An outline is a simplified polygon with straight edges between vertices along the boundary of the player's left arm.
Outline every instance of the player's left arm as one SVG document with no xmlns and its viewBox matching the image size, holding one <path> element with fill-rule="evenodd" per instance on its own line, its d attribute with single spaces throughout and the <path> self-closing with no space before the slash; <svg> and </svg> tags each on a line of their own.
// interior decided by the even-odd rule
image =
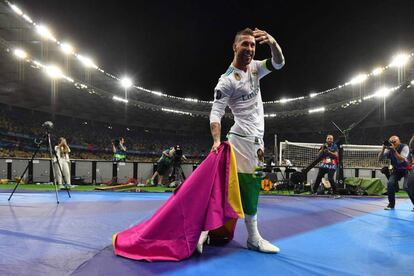
<svg viewBox="0 0 414 276">
<path fill-rule="evenodd" d="M 263 30 L 259 30 L 257 27 L 253 32 L 254 36 L 256 40 L 260 45 L 265 44 L 269 45 L 271 51 L 272 57 L 270 60 L 272 64 L 266 64 L 266 66 L 269 70 L 270 65 L 275 69 L 279 70 L 283 67 L 285 63 L 285 59 L 283 55 L 282 50 L 280 46 L 277 42 L 275 38 Z"/>
</svg>

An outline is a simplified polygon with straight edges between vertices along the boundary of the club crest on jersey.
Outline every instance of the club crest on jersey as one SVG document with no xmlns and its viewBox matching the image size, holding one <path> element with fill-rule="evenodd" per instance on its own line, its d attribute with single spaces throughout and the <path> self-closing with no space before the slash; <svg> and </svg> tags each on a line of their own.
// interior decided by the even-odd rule
<svg viewBox="0 0 414 276">
<path fill-rule="evenodd" d="M 258 73 L 257 70 L 252 70 L 251 72 L 253 76 L 257 76 Z"/>
<path fill-rule="evenodd" d="M 234 75 L 235 79 L 238 81 L 242 80 L 241 79 L 241 77 L 239 73 L 235 72 Z"/>
</svg>

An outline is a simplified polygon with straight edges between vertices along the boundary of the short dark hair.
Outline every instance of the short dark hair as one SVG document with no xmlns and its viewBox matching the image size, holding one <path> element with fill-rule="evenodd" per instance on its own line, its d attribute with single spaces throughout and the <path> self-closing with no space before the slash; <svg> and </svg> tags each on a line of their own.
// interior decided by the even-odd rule
<svg viewBox="0 0 414 276">
<path fill-rule="evenodd" d="M 237 32 L 236 37 L 235 35 L 235 40 L 233 41 L 237 42 L 238 38 L 243 35 L 245 35 L 254 36 L 253 31 L 253 30 L 249 28 L 246 28 L 242 30 Z"/>
</svg>

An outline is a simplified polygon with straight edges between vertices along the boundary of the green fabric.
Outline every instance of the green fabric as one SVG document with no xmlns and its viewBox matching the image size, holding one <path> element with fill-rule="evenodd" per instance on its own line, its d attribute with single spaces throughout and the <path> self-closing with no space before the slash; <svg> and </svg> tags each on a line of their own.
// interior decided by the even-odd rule
<svg viewBox="0 0 414 276">
<path fill-rule="evenodd" d="M 257 212 L 258 199 L 261 188 L 261 177 L 256 176 L 253 174 L 242 173 L 238 173 L 239 184 L 240 188 L 241 197 L 243 208 L 244 213 L 250 215 L 255 215 Z"/>
<path fill-rule="evenodd" d="M 114 155 L 114 159 L 117 160 L 121 160 L 126 159 L 126 155 L 125 154 L 121 154 L 117 153 L 115 154 Z"/>
<path fill-rule="evenodd" d="M 168 149 L 164 150 L 161 156 L 158 161 L 158 163 L 162 163 L 161 164 L 166 166 L 170 166 L 172 162 L 172 157 L 170 157 L 163 153 L 171 154 L 170 153 L 171 149 Z"/>
<path fill-rule="evenodd" d="M 349 177 L 345 178 L 345 184 L 348 185 L 352 186 L 359 187 L 363 190 L 369 195 L 382 195 L 385 191 L 385 186 L 382 182 L 381 179 L 375 178 L 362 178 L 352 177 Z"/>
</svg>

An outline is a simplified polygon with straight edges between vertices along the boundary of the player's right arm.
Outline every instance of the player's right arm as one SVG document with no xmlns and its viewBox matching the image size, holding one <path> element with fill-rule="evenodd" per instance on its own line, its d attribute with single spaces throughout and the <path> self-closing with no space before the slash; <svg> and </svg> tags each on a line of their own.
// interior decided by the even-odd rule
<svg viewBox="0 0 414 276">
<path fill-rule="evenodd" d="M 210 114 L 210 127 L 211 133 L 213 140 L 213 145 L 211 151 L 217 152 L 217 150 L 221 143 L 221 119 L 225 113 L 225 109 L 228 104 L 231 94 L 231 87 L 230 82 L 227 78 L 221 77 L 215 89 L 213 105 Z"/>
<path fill-rule="evenodd" d="M 217 150 L 221 143 L 221 138 L 220 140 L 221 134 L 221 124 L 217 122 L 214 122 L 210 123 L 210 128 L 213 139 L 213 145 L 211 149 L 211 151 L 213 151 L 217 153 Z"/>
</svg>

